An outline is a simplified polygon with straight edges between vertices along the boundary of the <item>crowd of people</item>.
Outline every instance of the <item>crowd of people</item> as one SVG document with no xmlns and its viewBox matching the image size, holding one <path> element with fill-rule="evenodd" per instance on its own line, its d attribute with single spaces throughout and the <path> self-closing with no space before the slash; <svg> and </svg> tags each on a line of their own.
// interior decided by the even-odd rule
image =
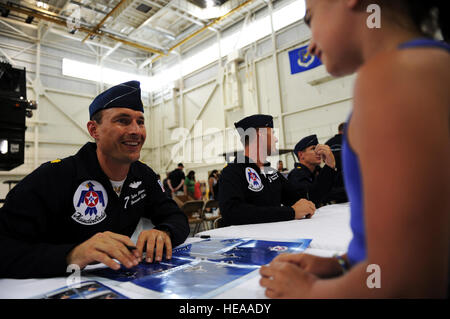
<svg viewBox="0 0 450 319">
<path fill-rule="evenodd" d="M 324 144 L 319 143 L 317 135 L 300 137 L 293 150 L 298 162 L 289 173 L 280 161 L 276 170 L 266 159 L 277 152 L 272 115 L 258 114 L 245 117 L 234 124 L 245 150 L 221 171 L 214 170 L 208 175 L 206 196 L 192 169 L 185 175 L 182 162 L 162 180 L 150 167 L 138 160 L 146 135 L 139 81 L 131 81 L 114 86 L 97 96 L 90 105 L 87 129 L 95 142 L 86 143 L 75 155 L 44 164 L 27 176 L 9 192 L 0 213 L 0 278 L 52 277 L 65 274 L 68 265 L 75 264 L 82 269 L 91 263 L 100 262 L 113 269 L 133 267 L 142 260 L 145 249 L 148 262 L 171 258 L 172 248 L 184 242 L 189 234 L 188 220 L 180 209 L 178 199 L 218 199 L 224 226 L 314 218 L 317 208 L 326 204 L 350 201 L 352 238 L 346 254 L 329 258 L 300 254 L 281 255 L 260 269 L 260 283 L 269 298 L 373 297 L 445 297 L 448 291 L 449 255 L 450 170 L 445 163 L 450 162 L 450 97 L 448 89 L 450 63 L 449 28 L 441 1 L 352 1 L 307 0 L 305 21 L 313 33 L 308 51 L 322 60 L 331 75 L 340 76 L 357 72 L 353 109 L 347 121 L 339 126 L 339 133 Z M 381 265 L 385 285 L 380 289 L 370 289 L 365 285 L 366 267 L 371 264 Z M 366 27 L 367 5 L 373 2 L 383 7 L 382 28 L 375 30 Z M 141 217 L 151 218 L 155 228 L 141 231 L 136 244 L 129 239 Z M 430 31 L 436 32 L 437 24 L 445 41 L 433 40 Z M 444 164 L 439 170 L 428 169 L 440 159 Z M 420 28 L 432 17 L 435 23 L 427 29 Z M 440 9 L 438 16 L 431 14 L 433 8 Z"/>
<path fill-rule="evenodd" d="M 170 197 L 177 199 L 177 197 L 182 196 L 187 200 L 200 200 L 205 199 L 214 200 L 218 200 L 218 187 L 219 171 L 215 169 L 209 173 L 208 182 L 208 186 L 207 190 L 203 184 L 195 179 L 195 171 L 190 170 L 186 176 L 184 173 L 184 167 L 183 163 L 179 163 L 173 171 L 166 173 L 166 177 L 163 181 L 164 191 Z M 178 185 L 175 188 L 171 185 Z"/>
</svg>

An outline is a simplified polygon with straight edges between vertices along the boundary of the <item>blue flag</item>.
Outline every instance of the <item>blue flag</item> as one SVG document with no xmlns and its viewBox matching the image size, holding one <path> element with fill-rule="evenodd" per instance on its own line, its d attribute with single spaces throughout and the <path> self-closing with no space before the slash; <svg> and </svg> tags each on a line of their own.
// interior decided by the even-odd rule
<svg viewBox="0 0 450 319">
<path fill-rule="evenodd" d="M 319 58 L 315 56 L 311 55 L 307 53 L 307 45 L 288 52 L 290 61 L 291 70 L 291 74 L 303 72 L 314 68 L 322 64 Z"/>
</svg>

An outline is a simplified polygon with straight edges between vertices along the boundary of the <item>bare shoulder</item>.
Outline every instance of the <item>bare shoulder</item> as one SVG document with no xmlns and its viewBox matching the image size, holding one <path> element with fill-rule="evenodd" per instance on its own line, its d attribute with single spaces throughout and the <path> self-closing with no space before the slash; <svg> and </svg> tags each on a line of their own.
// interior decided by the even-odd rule
<svg viewBox="0 0 450 319">
<path fill-rule="evenodd" d="M 425 127 L 439 129 L 441 134 L 446 131 L 448 136 L 450 117 L 450 92 L 449 88 L 450 78 L 450 55 L 443 50 L 435 49 L 410 49 L 406 50 L 398 50 L 379 54 L 363 66 L 358 72 L 355 84 L 354 97 L 354 108 L 349 130 L 353 144 L 363 143 L 361 134 L 351 134 L 366 129 L 378 130 L 391 127 L 406 130 L 417 130 L 417 123 L 422 123 Z"/>
<path fill-rule="evenodd" d="M 417 49 L 397 50 L 379 54 L 369 61 L 359 70 L 355 87 L 355 95 L 362 93 L 371 97 L 370 91 L 377 95 L 383 90 L 385 94 L 379 96 L 379 99 L 385 100 L 390 98 L 395 99 L 423 97 L 427 97 L 436 96 L 441 103 L 438 104 L 450 107 L 450 90 L 448 90 L 450 78 L 450 54 L 442 49 L 419 48 Z"/>
</svg>

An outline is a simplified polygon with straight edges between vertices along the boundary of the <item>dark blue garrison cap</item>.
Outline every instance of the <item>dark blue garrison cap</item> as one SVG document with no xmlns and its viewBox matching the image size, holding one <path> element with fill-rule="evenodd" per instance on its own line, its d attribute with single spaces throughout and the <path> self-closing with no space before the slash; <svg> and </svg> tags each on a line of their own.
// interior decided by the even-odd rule
<svg viewBox="0 0 450 319">
<path fill-rule="evenodd" d="M 246 117 L 235 123 L 234 124 L 236 129 L 240 128 L 244 130 L 244 131 L 248 129 L 249 128 L 259 128 L 268 127 L 273 128 L 273 117 L 270 115 L 257 114 Z"/>
<path fill-rule="evenodd" d="M 98 95 L 89 106 L 90 119 L 96 113 L 101 110 L 115 107 L 128 108 L 138 111 L 144 112 L 143 105 L 141 99 L 141 95 L 140 82 L 136 81 L 131 81 L 122 83 L 112 87 Z"/>
<path fill-rule="evenodd" d="M 294 152 L 297 155 L 299 151 L 302 151 L 308 147 L 311 146 L 319 144 L 318 142 L 317 135 L 314 134 L 303 138 L 295 145 Z"/>
</svg>

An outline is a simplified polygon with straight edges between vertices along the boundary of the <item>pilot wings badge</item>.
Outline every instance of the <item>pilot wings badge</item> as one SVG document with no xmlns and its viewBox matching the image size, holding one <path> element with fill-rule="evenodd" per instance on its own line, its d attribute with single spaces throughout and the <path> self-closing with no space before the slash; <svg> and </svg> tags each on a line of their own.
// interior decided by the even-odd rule
<svg viewBox="0 0 450 319">
<path fill-rule="evenodd" d="M 96 181 L 88 180 L 80 184 L 76 190 L 73 197 L 73 201 L 75 212 L 71 217 L 77 222 L 84 225 L 93 225 L 99 223 L 105 219 L 106 215 L 105 211 L 108 201 L 107 193 L 103 185 Z"/>
<path fill-rule="evenodd" d="M 261 179 L 257 172 L 252 168 L 250 167 L 246 167 L 245 172 L 248 183 L 249 183 L 248 188 L 253 191 L 258 192 L 262 190 L 264 186 L 262 183 Z"/>
<path fill-rule="evenodd" d="M 141 185 L 142 181 L 136 181 L 134 182 L 129 184 L 129 187 L 135 189 L 136 189 Z"/>
</svg>

